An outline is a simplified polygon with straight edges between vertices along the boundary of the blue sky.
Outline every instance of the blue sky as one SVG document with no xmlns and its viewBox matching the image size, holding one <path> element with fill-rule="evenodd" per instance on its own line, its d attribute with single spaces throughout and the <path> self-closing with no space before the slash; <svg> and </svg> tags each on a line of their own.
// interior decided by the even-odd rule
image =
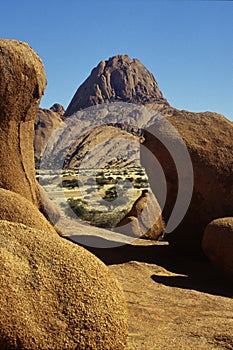
<svg viewBox="0 0 233 350">
<path fill-rule="evenodd" d="M 42 0 L 37 2 L 26 0 L 17 1 L 13 0 L 0 0 L 1 18 L 0 25 L 1 37 L 16 39 L 28 42 L 38 53 L 44 62 L 48 83 L 46 91 L 41 103 L 42 107 L 48 108 L 57 101 L 66 107 L 80 84 L 85 80 L 94 66 L 103 59 L 107 59 L 116 54 L 127 54 L 133 58 L 138 58 L 154 75 L 164 95 L 172 105 L 180 109 L 187 109 L 193 111 L 216 111 L 233 120 L 233 1 L 199 1 L 113 0 L 79 0 Z"/>
</svg>

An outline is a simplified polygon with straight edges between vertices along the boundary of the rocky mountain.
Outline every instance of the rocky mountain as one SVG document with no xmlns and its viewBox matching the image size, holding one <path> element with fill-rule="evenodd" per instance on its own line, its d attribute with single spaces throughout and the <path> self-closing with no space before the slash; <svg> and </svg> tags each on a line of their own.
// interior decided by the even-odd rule
<svg viewBox="0 0 233 350">
<path fill-rule="evenodd" d="M 139 158 L 139 146 L 143 139 L 143 129 L 152 124 L 158 119 L 158 112 L 144 107 L 145 106 L 121 102 L 115 103 L 106 103 L 90 107 L 84 110 L 80 110 L 69 118 L 64 117 L 62 122 L 53 134 L 47 145 L 46 151 L 43 155 L 42 163 L 42 167 L 46 169 L 51 168 L 61 169 L 64 165 L 67 169 L 69 163 L 71 167 L 78 167 L 90 149 L 88 145 L 97 146 L 96 141 L 96 134 L 104 135 L 105 140 L 111 141 L 111 153 L 105 149 L 100 150 L 101 147 L 105 147 L 106 143 L 97 144 L 99 147 L 98 154 L 103 156 L 99 160 L 99 164 L 104 162 L 103 157 L 107 156 L 110 163 L 111 157 L 115 159 L 117 150 L 123 149 L 123 158 L 128 157 L 130 163 L 132 159 Z M 67 154 L 72 154 L 76 153 L 76 158 L 72 157 L 72 163 L 68 161 Z M 80 143 L 82 143 L 82 152 L 75 149 L 75 145 L 80 148 Z M 40 125 L 37 133 L 44 133 Z M 119 137 L 125 145 L 119 144 Z M 134 138 L 134 147 L 130 146 Z M 125 162 L 121 163 L 123 167 Z M 100 142 L 103 139 L 99 138 Z"/>
<path fill-rule="evenodd" d="M 48 110 L 39 110 L 37 120 L 36 127 L 35 151 L 37 164 L 43 153 L 44 147 L 52 130 L 56 128 L 61 122 L 61 118 L 57 118 L 51 112 L 56 112 L 63 120 L 66 124 L 61 127 L 57 134 L 56 149 L 56 154 L 52 154 L 53 161 L 50 166 L 57 167 L 59 162 L 55 159 L 64 159 L 64 151 L 67 151 L 68 140 L 75 142 L 82 134 L 100 126 L 113 126 L 135 135 L 135 129 L 142 129 L 152 125 L 161 114 L 165 116 L 173 114 L 174 110 L 163 96 L 154 77 L 143 65 L 139 60 L 130 58 L 126 55 L 118 55 L 106 61 L 101 61 L 96 68 L 92 70 L 91 74 L 86 80 L 78 89 L 64 114 L 61 115 L 60 110 L 63 114 L 63 108 L 56 104 Z M 105 129 L 106 138 L 112 139 L 112 135 L 108 135 L 109 128 Z M 78 167 L 81 157 L 75 165 L 72 161 L 72 167 Z M 95 142 L 95 132 L 93 134 L 93 142 Z M 147 108 L 142 109 L 146 104 Z M 48 125 L 46 128 L 46 119 Z M 106 153 L 103 149 L 102 153 Z M 70 116 L 73 118 L 66 118 Z"/>
<path fill-rule="evenodd" d="M 64 161 L 64 169 L 70 169 L 82 167 L 95 168 L 106 168 L 112 164 L 115 166 L 121 167 L 140 166 L 140 156 L 138 151 L 137 153 L 138 138 L 124 130 L 111 126 L 101 126 L 90 130 L 84 134 L 75 142 L 72 145 L 68 151 Z M 110 158 L 106 159 L 106 154 L 110 154 Z M 88 155 L 88 162 L 84 160 Z M 115 142 L 109 142 L 109 140 L 115 140 Z M 113 160 L 117 160 L 114 163 Z"/>
<path fill-rule="evenodd" d="M 87 127 L 84 122 L 95 127 L 105 124 L 120 123 L 126 128 L 126 124 L 137 128 L 141 126 L 145 127 L 153 122 L 151 114 L 149 116 L 142 112 L 137 106 L 146 104 L 148 108 L 151 107 L 164 115 L 169 115 L 173 113 L 173 109 L 163 96 L 154 77 L 143 65 L 139 60 L 130 58 L 126 55 L 118 55 L 105 61 L 101 61 L 96 68 L 92 70 L 91 74 L 86 80 L 78 89 L 70 103 L 66 111 L 60 104 L 56 103 L 49 109 L 39 109 L 35 126 L 35 146 L 36 164 L 43 153 L 44 148 L 51 133 L 61 123 L 61 119 L 65 120 L 67 117 L 79 112 L 79 118 L 81 122 L 78 127 L 82 129 Z M 108 104 L 111 102 L 119 102 L 128 103 L 130 107 L 127 110 L 127 115 L 123 115 L 119 108 L 113 106 L 104 108 L 93 109 L 85 110 L 89 107 L 104 104 Z M 117 117 L 120 113 L 122 117 Z M 118 124 L 113 126 L 119 127 Z"/>
<path fill-rule="evenodd" d="M 98 105 L 103 103 L 117 101 L 139 104 L 147 104 L 149 103 L 157 106 L 161 110 L 168 110 L 170 106 L 166 99 L 163 96 L 154 77 L 143 65 L 138 59 L 132 59 L 126 55 L 117 55 L 105 61 L 101 61 L 92 71 L 90 75 L 82 85 L 78 89 L 70 103 L 65 113 L 65 116 L 69 116 L 80 110 L 94 105 Z"/>
<path fill-rule="evenodd" d="M 163 96 L 153 75 L 137 60 L 124 55 L 118 55 L 100 63 L 77 91 L 70 103 L 64 115 L 63 122 L 50 146 L 51 152 L 44 156 L 44 165 L 49 166 L 62 167 L 65 160 L 65 167 L 79 167 L 89 152 L 99 141 L 97 135 L 104 135 L 105 142 L 101 142 L 95 156 L 99 158 L 99 165 L 106 154 L 110 163 L 112 158 L 116 158 L 108 150 L 127 150 L 129 142 L 125 144 L 126 133 L 120 146 L 119 140 L 114 140 L 114 135 L 118 135 L 122 125 L 127 125 L 126 131 L 130 134 L 130 127 L 140 130 L 140 136 L 137 141 L 138 145 L 134 147 L 134 151 L 127 154 L 136 159 L 136 154 L 141 153 L 141 163 L 146 169 L 154 193 L 163 211 L 163 215 L 169 232 L 171 215 L 173 222 L 178 222 L 174 230 L 167 237 L 170 243 L 184 252 L 197 254 L 201 252 L 201 242 L 206 225 L 213 220 L 223 216 L 232 216 L 233 180 L 232 182 L 233 163 L 232 152 L 233 124 L 223 116 L 212 112 L 200 113 L 194 113 L 187 111 L 180 111 L 172 107 Z M 182 215 L 181 222 L 177 221 L 178 215 Z M 66 154 L 71 155 L 70 161 L 66 159 Z M 127 162 L 122 162 L 121 166 L 126 166 Z"/>
<path fill-rule="evenodd" d="M 64 349 L 129 350 L 144 349 L 217 350 L 233 348 L 232 301 L 233 292 L 232 287 L 233 269 L 232 253 L 233 237 L 232 204 L 232 135 L 233 128 L 232 123 L 222 116 L 211 113 L 192 113 L 185 111 L 175 111 L 165 119 L 154 110 L 131 104 L 103 105 L 96 109 L 78 113 L 69 125 L 60 119 L 57 133 L 50 143 L 52 151 L 62 144 L 68 146 L 61 155 L 65 157 L 79 131 L 79 137 L 88 132 L 72 153 L 74 160 L 77 147 L 88 149 L 95 145 L 94 140 L 100 139 L 108 147 L 105 129 L 113 139 L 115 130 L 131 139 L 138 139 L 138 132 L 147 127 L 144 131 L 140 151 L 154 191 L 161 202 L 159 189 L 162 185 L 160 169 L 155 159 L 161 162 L 168 191 L 164 214 L 167 221 L 179 191 L 177 180 L 182 180 L 181 200 L 185 201 L 189 183 L 187 164 L 179 152 L 172 160 L 174 149 L 182 150 L 182 139 L 186 144 L 193 164 L 194 188 L 189 210 L 183 224 L 173 235 L 171 244 L 138 239 L 128 244 L 124 241 L 110 249 L 102 248 L 103 238 L 99 237 L 100 249 L 96 238 L 90 252 L 76 244 L 74 237 L 68 236 L 71 242 L 59 236 L 56 231 L 39 211 L 46 213 L 45 202 L 35 177 L 33 154 L 34 125 L 39 102 L 46 85 L 46 80 L 42 62 L 34 51 L 27 44 L 17 41 L 0 39 L 0 248 L 0 349 L 8 350 L 31 349 Z M 207 260 L 184 254 L 190 251 L 190 240 L 196 254 L 204 224 L 213 217 L 217 217 L 206 228 L 202 245 L 205 252 L 219 272 L 230 279 L 230 284 L 217 274 Z M 85 245 L 87 234 L 91 236 L 100 231 L 107 242 L 111 231 L 79 224 L 74 225 L 74 236 L 81 233 Z M 140 211 L 146 198 L 146 194 L 134 204 L 130 213 L 132 219 Z M 179 254 L 172 247 L 183 242 L 183 249 Z M 122 120 L 129 122 L 123 132 Z M 143 147 L 149 151 L 154 158 L 143 152 Z M 38 129 L 44 129 L 43 123 L 38 123 Z M 57 106 L 51 113 L 62 111 Z M 46 123 L 49 113 L 44 113 Z M 138 126 L 131 130 L 130 124 Z M 175 130 L 180 131 L 181 139 Z"/>
</svg>

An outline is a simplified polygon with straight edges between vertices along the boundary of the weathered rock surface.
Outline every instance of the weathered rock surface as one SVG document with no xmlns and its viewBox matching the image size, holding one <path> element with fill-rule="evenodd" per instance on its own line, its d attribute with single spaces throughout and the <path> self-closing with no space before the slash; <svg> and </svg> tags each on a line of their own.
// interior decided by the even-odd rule
<svg viewBox="0 0 233 350">
<path fill-rule="evenodd" d="M 204 264 L 183 260 L 183 264 L 187 269 L 192 265 L 199 270 L 198 275 L 188 275 L 184 268 L 177 269 L 175 264 L 169 268 L 164 264 L 155 264 L 133 261 L 111 266 L 111 270 L 115 273 L 125 292 L 128 303 L 129 321 L 129 334 L 126 349 L 131 350 L 141 349 L 146 350 L 172 350 L 176 349 L 183 350 L 212 350 L 233 349 L 233 333 L 232 316 L 233 302 L 232 297 L 233 291 L 228 290 Z"/>
<path fill-rule="evenodd" d="M 111 167 L 112 162 L 113 163 L 112 167 L 116 167 L 139 166 L 139 144 L 138 137 L 118 128 L 111 126 L 99 126 L 85 133 L 75 142 L 72 145 L 68 151 L 64 163 L 64 168 L 70 169 L 82 167 L 98 169 L 106 167 Z"/>
<path fill-rule="evenodd" d="M 223 218 L 217 219 L 208 224 L 205 230 L 202 242 L 202 246 L 203 250 L 213 264 L 220 273 L 228 278 L 233 282 L 233 220 L 232 216 L 227 218 Z"/>
<path fill-rule="evenodd" d="M 96 68 L 93 69 L 90 75 L 87 79 L 78 89 L 67 109 L 64 116 L 69 116 L 82 109 L 110 101 L 119 101 L 140 104 L 150 103 L 160 105 L 160 109 L 168 108 L 169 104 L 163 96 L 153 75 L 143 66 L 139 60 L 135 59 L 131 59 L 126 55 L 117 55 L 106 61 L 101 61 Z"/>
<path fill-rule="evenodd" d="M 185 142 L 192 161 L 194 180 L 194 185 L 192 198 L 186 214 L 179 226 L 171 233 L 167 235 L 168 241 L 174 246 L 180 249 L 185 253 L 194 253 L 201 252 L 201 242 L 205 227 L 215 218 L 227 216 L 231 216 L 233 212 L 233 183 L 232 179 L 233 169 L 233 123 L 228 120 L 219 114 L 207 112 L 205 113 L 193 113 L 186 111 L 176 111 L 173 116 L 168 117 L 169 122 L 176 128 Z M 152 125 L 144 134 L 145 140 L 144 145 L 151 151 L 145 156 L 142 152 L 141 159 L 142 165 L 146 168 L 151 186 L 159 203 L 159 196 L 156 195 L 163 184 L 156 175 L 156 165 L 152 157 L 155 156 L 160 163 L 166 176 L 167 188 L 167 198 L 163 212 L 163 216 L 166 223 L 169 218 L 175 203 L 178 191 L 178 182 L 176 164 L 167 150 L 153 134 L 158 133 L 159 123 Z M 187 180 L 186 164 L 183 164 L 183 169 L 180 180 L 180 186 L 182 186 L 185 195 L 185 188 Z M 175 135 L 174 142 L 171 137 L 174 147 L 179 147 L 179 141 Z"/>
<path fill-rule="evenodd" d="M 91 152 L 95 147 L 103 145 L 102 150 L 100 150 L 100 163 L 102 156 L 109 157 L 108 153 L 109 149 L 115 148 L 115 154 L 119 148 L 119 158 L 129 158 L 129 163 L 132 158 L 132 155 L 139 152 L 139 145 L 143 139 L 143 128 L 154 123 L 157 119 L 157 114 L 152 110 L 148 110 L 144 106 L 128 103 L 118 102 L 116 103 L 109 103 L 87 108 L 76 113 L 69 118 L 63 118 L 63 122 L 55 131 L 48 143 L 48 146 L 43 156 L 41 166 L 47 168 L 62 168 L 65 160 L 65 167 L 78 167 L 81 161 L 90 149 Z M 135 152 L 131 148 L 128 150 L 129 143 L 134 139 L 137 146 L 134 145 Z M 68 160 L 67 155 L 72 157 L 72 165 Z M 125 166 L 129 164 L 125 162 L 117 165 Z"/>
<path fill-rule="evenodd" d="M 147 190 L 143 190 L 141 194 L 134 203 L 132 207 L 125 217 L 119 222 L 117 226 L 119 231 L 123 233 L 124 232 L 129 235 L 146 238 L 153 239 L 155 240 L 162 236 L 163 236 L 165 230 L 161 214 L 161 209 L 157 201 L 152 192 Z"/>
<path fill-rule="evenodd" d="M 37 205 L 39 200 L 38 186 L 36 185 L 35 173 L 33 143 L 34 133 L 34 122 L 40 100 L 45 88 L 46 82 L 43 65 L 41 61 L 34 51 L 26 44 L 19 41 L 0 39 L 0 67 L 1 71 L 0 80 L 0 141 L 1 145 L 0 150 L 0 187 L 5 188 L 20 194 Z"/>
<path fill-rule="evenodd" d="M 39 208 L 42 212 L 46 214 L 46 207 L 52 212 L 54 217 L 58 219 L 59 215 L 46 196 L 41 194 L 41 190 L 35 177 L 35 168 L 33 142 L 34 136 L 34 124 L 39 103 L 46 85 L 46 81 L 43 64 L 37 54 L 25 43 L 13 40 L 0 39 L 0 67 L 1 71 L 0 80 L 0 146 L 0 187 L 17 193 L 29 200 Z"/>
<path fill-rule="evenodd" d="M 18 194 L 11 191 L 0 188 L 0 220 L 6 220 L 12 222 L 25 224 L 25 225 L 35 229 L 44 230 L 45 232 L 57 234 L 55 230 L 46 219 L 38 209 L 29 201 L 23 197 Z"/>
<path fill-rule="evenodd" d="M 120 282 L 125 292 L 128 304 L 129 322 L 129 333 L 126 350 L 142 350 L 172 350 L 176 349 L 183 350 L 212 350 L 233 349 L 233 325 L 232 321 L 233 299 L 233 292 L 232 283 L 228 284 L 216 272 L 208 260 L 198 260 L 190 257 L 179 255 L 165 242 L 158 242 L 146 240 L 137 240 L 133 244 L 111 249 L 92 249 L 98 257 L 108 264 Z"/>
<path fill-rule="evenodd" d="M 32 202 L 42 210 L 44 206 L 42 202 L 39 187 L 35 177 L 35 169 L 33 143 L 34 133 L 34 123 L 39 103 L 45 88 L 46 82 L 43 65 L 40 59 L 34 51 L 26 44 L 19 41 L 0 39 L 0 67 L 1 71 L 0 82 L 0 162 L 0 187 L 16 192 Z"/>
<path fill-rule="evenodd" d="M 122 291 L 115 279 L 106 266 L 86 250 L 55 235 L 48 235 L 48 233 L 30 228 L 22 224 L 17 224 L 6 221 L 0 221 L 0 291 L 1 295 L 0 302 L 0 348 L 5 350 L 20 349 L 28 350 L 35 349 L 45 350 L 50 349 L 58 350 L 63 349 L 96 349 L 100 350 L 105 349 L 119 350 L 124 348 L 127 334 L 127 321 L 125 301 Z"/>
<path fill-rule="evenodd" d="M 57 106 L 55 105 L 50 109 L 41 109 L 40 107 L 37 113 L 35 124 L 35 137 L 34 142 L 35 162 L 36 168 L 39 168 L 40 164 L 40 160 L 43 155 L 44 150 L 47 144 L 49 138 L 57 127 L 59 126 L 62 121 L 61 116 L 63 115 L 60 110 L 59 112 L 59 107 L 55 107 Z"/>
</svg>

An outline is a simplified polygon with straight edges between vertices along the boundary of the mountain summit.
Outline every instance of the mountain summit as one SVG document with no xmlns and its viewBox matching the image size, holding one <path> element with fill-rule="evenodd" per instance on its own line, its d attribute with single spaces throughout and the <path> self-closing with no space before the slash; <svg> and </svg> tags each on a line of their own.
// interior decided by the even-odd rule
<svg viewBox="0 0 233 350">
<path fill-rule="evenodd" d="M 101 61 L 92 71 L 90 75 L 82 85 L 78 89 L 68 107 L 65 116 L 69 116 L 81 109 L 107 102 L 119 101 L 140 104 L 156 103 L 169 106 L 168 102 L 163 96 L 154 77 L 144 66 L 138 59 L 132 59 L 127 55 L 117 55 L 106 61 Z"/>
</svg>

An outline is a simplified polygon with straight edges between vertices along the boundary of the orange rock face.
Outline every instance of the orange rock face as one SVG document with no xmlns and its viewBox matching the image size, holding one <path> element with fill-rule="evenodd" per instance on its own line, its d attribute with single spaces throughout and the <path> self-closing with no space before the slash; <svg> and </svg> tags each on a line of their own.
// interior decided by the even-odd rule
<svg viewBox="0 0 233 350">
<path fill-rule="evenodd" d="M 193 181 L 194 179 L 193 191 L 190 203 L 187 203 L 187 211 L 184 217 L 176 229 L 167 236 L 168 241 L 175 247 L 185 252 L 194 253 L 201 252 L 201 242 L 204 231 L 209 222 L 219 217 L 231 216 L 233 211 L 233 183 L 232 179 L 233 169 L 233 155 L 232 151 L 233 129 L 233 123 L 228 120 L 219 114 L 207 112 L 205 113 L 193 113 L 186 111 L 176 111 L 173 116 L 168 117 L 169 122 L 175 127 L 184 141 L 190 154 L 193 171 Z M 166 179 L 167 197 L 163 212 L 163 216 L 166 222 L 168 221 L 173 209 L 181 185 L 183 191 L 181 200 L 186 200 L 186 185 L 189 180 L 187 177 L 186 165 L 181 156 L 177 153 L 181 169 L 181 175 L 179 181 L 177 176 L 176 162 L 166 148 L 152 133 L 156 132 L 157 125 L 155 124 L 144 133 L 145 141 L 143 145 L 149 149 L 151 153 L 144 157 L 142 153 L 141 161 L 148 174 L 149 180 L 153 190 L 156 195 L 162 185 L 157 175 L 156 168 L 154 165 L 153 157 L 155 156 L 162 166 Z M 174 147 L 180 147 L 176 137 L 174 139 Z"/>
<path fill-rule="evenodd" d="M 1 72 L 0 79 L 0 162 L 0 187 L 10 190 L 14 192 L 18 193 L 36 205 L 40 207 L 40 196 L 35 177 L 34 150 L 33 151 L 34 123 L 39 103 L 46 86 L 46 81 L 43 64 L 35 52 L 26 44 L 18 41 L 0 39 L 0 68 Z"/>
<path fill-rule="evenodd" d="M 118 224 L 118 230 L 121 232 L 125 230 L 127 235 L 131 235 L 137 237 L 141 237 L 156 240 L 161 236 L 163 236 L 165 230 L 162 219 L 161 214 L 161 210 L 159 205 L 157 201 L 152 192 L 148 192 L 147 190 L 142 192 L 141 196 L 136 200 L 131 209 L 127 214 Z"/>
<path fill-rule="evenodd" d="M 125 300 L 122 290 L 115 277 L 103 263 L 93 255 L 82 248 L 56 235 L 50 235 L 46 232 L 34 229 L 21 224 L 0 220 L 0 291 L 1 295 L 0 304 L 0 349 L 14 350 L 23 349 L 27 350 L 36 349 L 52 349 L 56 350 L 65 349 L 96 349 L 123 350 L 126 342 L 128 327 Z"/>
<path fill-rule="evenodd" d="M 233 228 L 233 220 L 232 216 L 227 218 L 223 218 L 217 219 L 213 221 L 206 227 L 203 238 L 202 242 L 202 246 L 203 250 L 213 264 L 219 272 L 223 275 L 227 277 L 233 282 Z"/>
</svg>

